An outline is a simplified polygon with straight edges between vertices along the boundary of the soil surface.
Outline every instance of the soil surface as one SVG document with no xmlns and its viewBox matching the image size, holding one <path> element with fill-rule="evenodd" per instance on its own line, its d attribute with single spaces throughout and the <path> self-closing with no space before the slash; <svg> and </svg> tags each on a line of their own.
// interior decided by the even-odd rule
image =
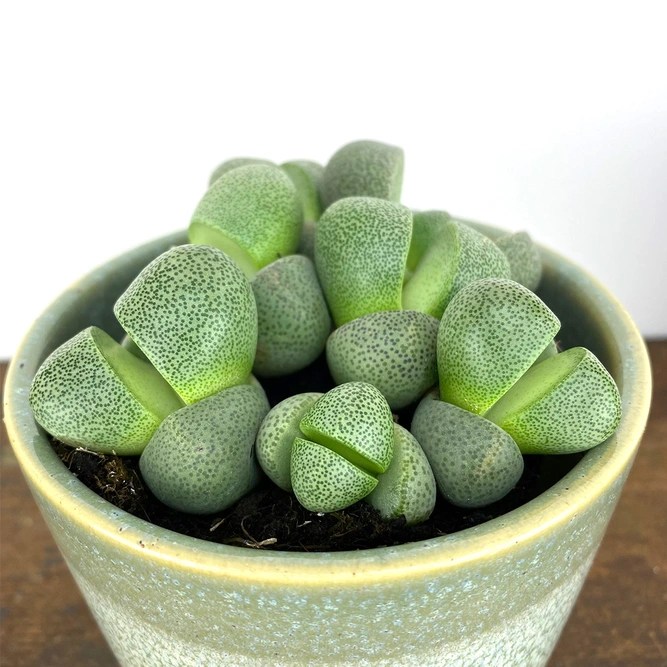
<svg viewBox="0 0 667 667">
<path fill-rule="evenodd" d="M 313 513 L 302 507 L 293 495 L 282 490 L 266 479 L 250 493 L 226 510 L 216 515 L 190 515 L 167 507 L 154 496 L 143 482 L 139 468 L 139 457 L 121 457 L 104 455 L 72 448 L 53 439 L 54 449 L 63 462 L 83 483 L 105 499 L 129 513 L 176 532 L 205 540 L 248 548 L 290 551 L 345 551 L 397 545 L 450 534 L 488 521 L 504 514 L 533 499 L 563 477 L 581 458 L 581 454 L 562 456 L 526 456 L 524 473 L 514 490 L 497 503 L 480 509 L 466 509 L 455 507 L 439 496 L 433 513 L 427 521 L 415 526 L 406 526 L 403 517 L 385 522 L 376 510 L 363 501 L 341 511 L 327 514 Z M 291 376 L 274 379 L 260 380 L 272 406 L 291 395 L 309 391 L 325 392 L 334 386 L 323 356 L 308 368 Z M 395 417 L 400 424 L 409 429 L 415 406 L 398 412 Z"/>
</svg>

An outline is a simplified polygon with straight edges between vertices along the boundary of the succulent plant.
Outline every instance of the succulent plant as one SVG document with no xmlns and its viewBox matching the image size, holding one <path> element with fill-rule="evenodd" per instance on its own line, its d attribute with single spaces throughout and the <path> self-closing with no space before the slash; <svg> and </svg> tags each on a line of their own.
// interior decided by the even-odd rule
<svg viewBox="0 0 667 667">
<path fill-rule="evenodd" d="M 438 337 L 438 363 L 441 399 L 475 413 L 484 414 L 530 367 L 559 330 L 560 322 L 547 306 L 531 291 L 515 282 L 505 279 L 484 279 L 468 284 L 451 301 L 441 321 Z"/>
<path fill-rule="evenodd" d="M 304 222 L 311 222 L 319 220 L 322 211 L 319 190 L 321 179 L 324 169 L 320 164 L 306 160 L 288 161 L 279 166 L 286 172 L 296 187 L 302 206 L 303 216 Z"/>
<path fill-rule="evenodd" d="M 301 233 L 302 217 L 301 204 L 295 187 L 288 175 L 279 167 L 255 164 L 236 168 L 223 174 L 207 191 L 199 203 L 192 217 L 189 229 L 189 236 L 192 243 L 211 245 L 225 252 L 236 261 L 248 277 L 277 259 L 295 253 Z"/>
<path fill-rule="evenodd" d="M 397 410 L 407 406 L 423 396 L 425 392 L 438 382 L 436 354 L 436 348 L 439 320 L 418 311 L 396 310 L 372 313 L 349 322 L 331 334 L 326 346 L 329 369 L 336 384 L 357 381 L 369 382 L 382 393 L 392 409 Z"/>
<path fill-rule="evenodd" d="M 209 187 L 215 182 L 224 174 L 232 170 L 243 166 L 260 164 L 263 165 L 275 166 L 273 162 L 260 158 L 240 157 L 238 158 L 232 158 L 221 163 L 212 173 L 209 180 Z"/>
<path fill-rule="evenodd" d="M 337 327 L 369 313 L 384 310 L 396 310 L 401 308 L 401 293 L 412 230 L 412 215 L 406 207 L 385 200 L 367 197 L 350 197 L 336 202 L 327 209 L 318 223 L 315 241 L 315 262 L 319 279 Z"/>
<path fill-rule="evenodd" d="M 344 146 L 333 155 L 326 166 L 321 181 L 321 199 L 324 210 L 336 201 L 342 198 L 364 196 L 384 199 L 394 202 L 399 202 L 402 188 L 404 158 L 403 149 L 374 141 L 363 140 L 350 143 Z"/>
<path fill-rule="evenodd" d="M 224 510 L 255 486 L 263 469 L 271 480 L 312 512 L 334 512 L 364 499 L 386 519 L 404 516 L 408 526 L 426 520 L 433 511 L 437 489 L 453 505 L 478 508 L 497 501 L 513 488 L 523 473 L 523 454 L 565 454 L 590 449 L 614 433 L 621 416 L 621 400 L 615 382 L 595 355 L 582 347 L 561 352 L 554 338 L 561 325 L 556 316 L 534 293 L 542 273 L 540 254 L 528 233 L 506 234 L 495 241 L 443 211 L 412 212 L 399 203 L 403 169 L 403 150 L 377 142 L 359 140 L 335 152 L 325 168 L 304 159 L 278 165 L 256 158 L 236 158 L 220 164 L 192 217 L 189 229 L 191 244 L 171 248 L 148 265 L 119 298 L 113 311 L 127 333 L 120 345 L 95 326 L 85 330 L 50 354 L 34 378 L 29 400 L 38 423 L 64 443 L 101 452 L 141 456 L 140 467 L 145 483 L 162 502 L 180 511 L 205 514 Z M 326 349 L 327 367 L 338 386 L 324 394 L 313 392 L 291 396 L 270 409 L 266 392 L 252 372 L 267 378 L 303 371 Z M 278 384 L 267 379 L 270 396 L 301 385 L 319 366 Z M 420 400 L 409 431 L 394 423 L 392 413 Z"/>
<path fill-rule="evenodd" d="M 296 497 L 303 506 L 312 511 L 329 512 L 345 508 L 369 494 L 377 484 L 376 475 L 386 471 L 392 459 L 394 433 L 391 410 L 381 393 L 374 386 L 360 382 L 353 382 L 337 386 L 319 399 L 304 415 L 299 426 L 304 438 L 295 438 L 291 456 L 291 480 Z"/>
<path fill-rule="evenodd" d="M 501 428 L 483 417 L 440 400 L 436 390 L 426 396 L 419 405 L 413 417 L 411 432 L 420 444 L 431 466 L 440 492 L 452 504 L 462 507 L 483 507 L 504 497 L 516 484 L 520 478 L 524 467 L 522 455 L 514 440 Z"/>
<path fill-rule="evenodd" d="M 393 457 L 387 472 L 378 476 L 377 487 L 366 497 L 366 501 L 378 510 L 385 520 L 405 516 L 407 526 L 416 524 L 428 519 L 434 508 L 436 499 L 436 484 L 431 467 L 420 445 L 411 433 L 396 423 L 394 429 Z"/>
<path fill-rule="evenodd" d="M 252 369 L 257 341 L 257 310 L 249 283 L 234 261 L 218 249 L 201 245 L 184 245 L 168 250 L 148 265 L 119 298 L 114 308 L 117 319 L 155 367 L 186 403 L 192 403 L 234 385 L 245 382 Z"/>
<path fill-rule="evenodd" d="M 516 233 L 506 234 L 496 239 L 495 243 L 507 257 L 511 271 L 511 279 L 534 291 L 538 288 L 542 273 L 542 264 L 538 249 L 527 232 L 522 231 Z"/>
<path fill-rule="evenodd" d="M 250 282 L 255 297 L 258 319 L 258 330 L 257 349 L 253 369 L 256 374 L 262 376 L 272 376 L 285 375 L 302 369 L 315 360 L 323 351 L 332 326 L 331 318 L 319 284 L 315 268 L 311 260 L 301 255 L 292 255 L 278 260 L 259 271 Z"/>
<path fill-rule="evenodd" d="M 227 389 L 175 412 L 162 422 L 143 452 L 140 461 L 140 469 L 145 482 L 158 499 L 172 508 L 195 514 L 207 514 L 224 510 L 253 488 L 259 479 L 260 473 L 254 454 L 254 443 L 260 424 L 269 410 L 269 405 L 262 391 L 253 385 L 245 384 Z"/>
<path fill-rule="evenodd" d="M 491 408 L 486 414 L 486 418 L 496 423 L 514 438 L 522 452 L 526 454 L 562 454 L 587 450 L 605 440 L 616 430 L 621 416 L 621 403 L 617 386 L 605 368 L 592 352 L 580 347 L 576 347 L 551 357 L 529 369 Z"/>
<path fill-rule="evenodd" d="M 448 303 L 458 291 L 471 282 L 485 278 L 510 278 L 510 266 L 503 252 L 487 237 L 468 226 L 449 217 L 447 213 L 435 211 L 413 213 L 413 233 L 402 296 L 402 308 L 422 311 L 440 319 Z"/>
<path fill-rule="evenodd" d="M 30 395 L 30 404 L 37 422 L 52 435 L 68 445 L 82 447 L 96 452 L 135 455 L 141 453 L 158 426 L 166 416 L 182 407 L 183 403 L 161 376 L 150 364 L 137 358 L 97 327 L 91 327 L 81 332 L 58 348 L 44 361 L 33 380 Z"/>
<path fill-rule="evenodd" d="M 292 446 L 296 437 L 303 437 L 299 425 L 304 415 L 323 394 L 316 392 L 309 392 L 292 396 L 282 401 L 272 408 L 262 423 L 257 436 L 256 451 L 259 464 L 268 477 L 278 486 L 287 491 L 292 491 L 290 468 Z"/>
</svg>

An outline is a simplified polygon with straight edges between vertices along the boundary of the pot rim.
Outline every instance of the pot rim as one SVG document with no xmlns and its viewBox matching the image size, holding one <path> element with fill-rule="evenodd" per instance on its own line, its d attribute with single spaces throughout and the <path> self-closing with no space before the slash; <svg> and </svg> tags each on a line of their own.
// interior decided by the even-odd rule
<svg viewBox="0 0 667 667">
<path fill-rule="evenodd" d="M 240 580 L 250 584 L 310 586 L 368 585 L 439 574 L 446 570 L 500 556 L 570 521 L 623 476 L 633 459 L 647 421 L 651 394 L 651 377 L 649 359 L 643 339 L 624 307 L 601 283 L 571 261 L 540 245 L 546 274 L 564 274 L 575 286 L 582 302 L 588 305 L 608 334 L 621 368 L 623 417 L 618 429 L 606 442 L 587 452 L 569 473 L 548 490 L 519 508 L 478 526 L 449 535 L 392 547 L 382 547 L 358 551 L 305 553 L 255 550 L 204 541 L 161 528 L 114 506 L 90 490 L 71 473 L 54 452 L 44 432 L 35 422 L 27 400 L 32 377 L 30 360 L 35 367 L 49 341 L 49 330 L 77 297 L 117 269 L 152 250 L 183 242 L 181 232 L 144 244 L 95 269 L 59 296 L 41 315 L 26 334 L 8 370 L 5 388 L 5 424 L 17 459 L 34 493 L 96 538 L 121 551 L 153 561 L 154 566 L 193 571 L 205 576 Z M 472 222 L 478 228 L 496 235 L 501 230 Z"/>
</svg>

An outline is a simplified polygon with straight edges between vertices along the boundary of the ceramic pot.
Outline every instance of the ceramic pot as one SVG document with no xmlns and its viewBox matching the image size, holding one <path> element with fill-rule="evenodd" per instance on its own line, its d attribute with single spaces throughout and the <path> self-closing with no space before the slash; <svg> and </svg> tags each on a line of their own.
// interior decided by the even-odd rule
<svg viewBox="0 0 667 667">
<path fill-rule="evenodd" d="M 112 314 L 112 304 L 142 267 L 173 244 L 185 242 L 185 235 L 173 235 L 140 247 L 98 269 L 65 292 L 33 325 L 13 360 L 7 379 L 5 415 L 11 443 L 37 502 L 87 602 L 121 665 L 186 667 L 192 665 L 274 666 L 319 665 L 543 665 L 548 659 L 584 581 L 628 473 L 646 422 L 650 397 L 650 366 L 641 336 L 621 304 L 595 280 L 569 261 L 544 248 L 545 274 L 540 294 L 562 320 L 565 345 L 581 344 L 594 350 L 615 378 L 622 394 L 623 420 L 613 437 L 588 453 L 557 485 L 518 509 L 489 522 L 452 535 L 397 547 L 338 553 L 286 553 L 259 551 L 204 542 L 165 530 L 117 509 L 80 483 L 61 462 L 31 415 L 27 397 L 31 381 L 42 360 L 58 345 L 91 323 L 120 338 L 121 332 Z"/>
</svg>

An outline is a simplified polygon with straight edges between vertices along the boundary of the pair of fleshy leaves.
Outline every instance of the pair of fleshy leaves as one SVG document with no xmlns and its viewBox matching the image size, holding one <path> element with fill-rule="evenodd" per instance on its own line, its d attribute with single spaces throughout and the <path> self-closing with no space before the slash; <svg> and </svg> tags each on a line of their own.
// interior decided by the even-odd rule
<svg viewBox="0 0 667 667">
<path fill-rule="evenodd" d="M 416 310 L 440 319 L 449 302 L 462 287 L 473 281 L 489 277 L 510 278 L 513 272 L 508 257 L 492 240 L 464 223 L 453 219 L 447 213 L 436 211 L 413 213 L 401 204 L 369 197 L 352 197 L 338 201 L 327 209 L 317 225 L 314 253 L 318 276 L 337 327 L 369 313 L 397 309 Z M 539 272 L 539 257 L 536 252 L 530 257 Z M 512 249 L 517 241 L 508 241 Z"/>
<path fill-rule="evenodd" d="M 314 512 L 330 512 L 342 509 L 364 498 L 379 510 L 383 517 L 388 518 L 404 515 L 408 523 L 416 523 L 430 516 L 435 500 L 435 483 L 428 462 L 415 439 L 404 429 L 394 424 L 389 406 L 377 389 L 366 383 L 353 382 L 340 385 L 324 395 L 316 393 L 296 395 L 285 400 L 273 408 L 262 424 L 257 439 L 257 456 L 261 466 L 274 483 L 288 491 L 293 491 L 302 505 Z"/>
<path fill-rule="evenodd" d="M 585 348 L 574 348 L 558 354 L 553 339 L 560 327 L 558 319 L 536 295 L 518 283 L 500 279 L 488 279 L 470 283 L 452 300 L 441 321 L 438 338 L 439 389 L 422 400 L 414 416 L 411 430 L 422 446 L 431 464 L 441 493 L 452 503 L 466 507 L 483 506 L 500 499 L 514 487 L 523 472 L 522 454 L 563 454 L 586 450 L 604 441 L 616 428 L 620 419 L 620 397 L 613 379 L 595 356 Z"/>
<path fill-rule="evenodd" d="M 30 400 L 36 419 L 49 432 L 68 444 L 106 453 L 137 454 L 141 452 L 164 417 L 175 410 L 230 387 L 245 383 L 252 370 L 257 341 L 257 314 L 253 294 L 248 281 L 234 261 L 217 249 L 200 245 L 187 245 L 173 248 L 159 256 L 144 269 L 118 300 L 114 309 L 116 317 L 147 360 L 141 359 L 119 345 L 95 326 L 86 330 L 54 351 L 41 366 L 33 381 Z"/>
<path fill-rule="evenodd" d="M 499 425 L 514 438 L 523 453 L 569 453 L 589 449 L 606 439 L 616 428 L 620 419 L 620 397 L 614 380 L 594 354 L 583 348 L 573 348 L 534 364 L 552 342 L 560 327 L 559 319 L 534 293 L 512 280 L 488 279 L 470 284 L 455 297 L 442 318 L 438 335 L 438 362 L 441 400 L 483 416 Z"/>
<path fill-rule="evenodd" d="M 298 250 L 311 258 L 315 224 L 324 209 L 341 198 L 362 195 L 398 202 L 400 198 L 403 169 L 403 152 L 400 148 L 373 141 L 357 141 L 344 146 L 333 155 L 325 167 L 309 160 L 294 160 L 278 165 L 261 158 L 234 158 L 219 165 L 211 176 L 208 189 L 193 214 L 189 231 L 191 242 L 212 245 L 226 252 L 238 262 L 248 277 L 279 258 L 290 255 Z"/>
</svg>

